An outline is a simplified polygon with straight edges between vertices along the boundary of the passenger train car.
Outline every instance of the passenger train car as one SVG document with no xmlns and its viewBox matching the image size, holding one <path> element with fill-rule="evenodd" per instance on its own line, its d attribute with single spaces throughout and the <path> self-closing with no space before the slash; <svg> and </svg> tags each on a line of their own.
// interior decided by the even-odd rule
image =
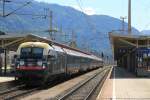
<svg viewBox="0 0 150 100">
<path fill-rule="evenodd" d="M 44 83 L 48 80 L 50 80 L 56 76 L 61 75 L 68 75 L 80 72 L 81 71 L 88 71 L 86 70 L 97 68 L 102 66 L 102 59 L 89 53 L 84 52 L 80 50 L 69 47 L 64 45 L 58 44 L 51 44 L 40 42 L 25 42 L 20 45 L 17 51 L 16 62 L 16 78 L 24 80 L 27 82 L 29 82 L 35 80 L 40 80 L 38 81 Z"/>
</svg>

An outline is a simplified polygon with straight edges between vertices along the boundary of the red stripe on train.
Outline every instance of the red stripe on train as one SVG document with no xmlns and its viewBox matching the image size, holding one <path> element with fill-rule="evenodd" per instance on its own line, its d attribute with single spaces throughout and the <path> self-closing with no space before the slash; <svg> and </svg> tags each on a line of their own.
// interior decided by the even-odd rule
<svg viewBox="0 0 150 100">
<path fill-rule="evenodd" d="M 18 66 L 20 67 L 16 69 L 21 70 L 43 70 L 46 69 L 40 66 Z"/>
</svg>

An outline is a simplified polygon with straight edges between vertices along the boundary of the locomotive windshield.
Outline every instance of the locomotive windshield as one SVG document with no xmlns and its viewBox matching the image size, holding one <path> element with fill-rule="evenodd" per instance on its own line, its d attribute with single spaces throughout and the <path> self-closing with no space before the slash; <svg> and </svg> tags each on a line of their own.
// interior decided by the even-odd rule
<svg viewBox="0 0 150 100">
<path fill-rule="evenodd" d="M 20 58 L 22 59 L 33 58 L 38 59 L 42 59 L 43 55 L 43 48 L 33 47 L 25 47 L 27 48 L 23 48 L 22 47 L 21 52 Z"/>
</svg>

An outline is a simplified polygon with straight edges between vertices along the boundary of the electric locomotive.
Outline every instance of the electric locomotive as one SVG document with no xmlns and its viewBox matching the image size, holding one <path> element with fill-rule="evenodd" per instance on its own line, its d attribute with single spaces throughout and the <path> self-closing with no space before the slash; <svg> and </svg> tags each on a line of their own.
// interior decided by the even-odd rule
<svg viewBox="0 0 150 100">
<path fill-rule="evenodd" d="M 61 75 L 72 74 L 77 73 L 81 71 L 85 71 L 89 69 L 93 69 L 102 66 L 102 59 L 97 57 L 93 55 L 64 45 L 58 44 L 51 44 L 40 42 L 25 42 L 20 45 L 17 51 L 16 62 L 16 78 L 17 78 L 26 82 L 39 81 L 39 83 L 44 83 L 49 80 L 51 80 L 55 77 Z"/>
</svg>

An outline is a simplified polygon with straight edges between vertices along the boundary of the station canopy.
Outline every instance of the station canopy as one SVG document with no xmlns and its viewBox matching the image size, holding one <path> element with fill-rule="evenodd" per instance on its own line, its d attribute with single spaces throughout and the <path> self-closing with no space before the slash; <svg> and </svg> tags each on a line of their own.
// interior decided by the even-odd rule
<svg viewBox="0 0 150 100">
<path fill-rule="evenodd" d="M 61 49 L 64 48 L 65 51 L 69 54 L 77 56 L 77 55 L 80 56 L 87 57 L 87 56 L 91 57 L 93 56 L 93 58 L 91 59 L 101 60 L 101 59 L 97 57 L 92 55 L 91 53 L 88 53 L 75 48 L 70 47 L 66 45 L 58 43 L 55 41 L 53 41 L 49 38 L 43 37 L 33 34 L 10 34 L 12 35 L 8 34 L 10 35 L 0 35 L 0 51 L 2 51 L 2 49 L 6 49 L 8 51 L 16 51 L 18 47 L 21 43 L 28 42 L 44 42 L 50 44 L 52 46 L 53 46 L 54 49 L 56 49 L 56 51 L 65 52 Z"/>
<path fill-rule="evenodd" d="M 34 43 L 34 41 L 38 42 L 42 42 L 51 43 L 53 42 L 49 39 L 43 37 L 37 36 L 39 35 L 29 34 L 10 34 L 12 35 L 8 34 L 10 35 L 0 35 L 0 48 L 4 48 L 10 51 L 16 51 L 19 45 L 24 42 L 29 42 L 33 41 Z"/>
<path fill-rule="evenodd" d="M 113 32 L 110 32 L 109 35 L 109 37 L 112 48 L 113 55 L 115 60 L 118 60 L 123 56 L 134 50 L 136 50 L 136 48 L 143 47 L 150 47 L 150 36 L 136 35 L 127 35 L 127 34 L 125 35 Z"/>
</svg>

